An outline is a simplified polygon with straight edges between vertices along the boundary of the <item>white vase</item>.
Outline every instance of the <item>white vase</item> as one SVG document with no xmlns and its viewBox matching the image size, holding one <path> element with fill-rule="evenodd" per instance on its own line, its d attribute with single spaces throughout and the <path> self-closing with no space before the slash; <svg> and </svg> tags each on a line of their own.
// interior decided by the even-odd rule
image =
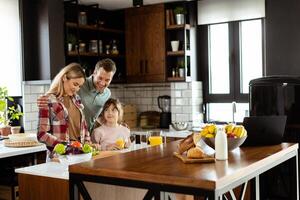
<svg viewBox="0 0 300 200">
<path fill-rule="evenodd" d="M 179 41 L 177 40 L 175 41 L 171 41 L 171 47 L 172 51 L 178 51 L 179 47 Z"/>
<path fill-rule="evenodd" d="M 185 76 L 185 72 L 184 74 L 185 70 L 184 68 L 179 68 L 179 77 L 184 77 Z"/>
<path fill-rule="evenodd" d="M 176 14 L 176 23 L 177 25 L 181 25 L 185 23 L 185 18 L 184 14 Z"/>
<path fill-rule="evenodd" d="M 73 47 L 72 43 L 68 43 L 68 51 L 71 52 L 72 51 L 72 47 Z"/>
</svg>

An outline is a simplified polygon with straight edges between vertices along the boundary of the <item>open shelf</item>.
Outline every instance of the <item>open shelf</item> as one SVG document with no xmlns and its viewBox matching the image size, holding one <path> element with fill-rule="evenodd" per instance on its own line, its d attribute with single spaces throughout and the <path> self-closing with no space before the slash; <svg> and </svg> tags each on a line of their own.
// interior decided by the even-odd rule
<svg viewBox="0 0 300 200">
<path fill-rule="evenodd" d="M 181 50 L 182 51 L 167 51 L 167 56 L 184 56 L 185 55 L 185 51 Z"/>
<path fill-rule="evenodd" d="M 183 77 L 167 77 L 167 80 L 171 82 L 180 81 L 185 81 L 185 78 Z"/>
<path fill-rule="evenodd" d="M 117 33 L 122 34 L 125 32 L 122 30 L 114 29 L 102 27 L 98 27 L 97 25 L 80 25 L 76 23 L 72 22 L 66 22 L 66 26 L 70 28 L 76 28 L 88 30 L 100 31 L 102 32 Z"/>
<path fill-rule="evenodd" d="M 168 25 L 166 28 L 166 30 L 170 30 L 185 29 L 190 29 L 190 24 L 185 24 L 179 25 L 173 24 L 175 25 Z"/>
<path fill-rule="evenodd" d="M 126 56 L 119 54 L 102 54 L 87 52 L 80 52 L 79 54 L 75 51 L 71 51 L 73 52 L 68 52 L 68 56 L 83 56 L 98 57 L 98 56 L 101 57 L 116 58 L 121 57 L 119 58 L 123 58 Z"/>
</svg>

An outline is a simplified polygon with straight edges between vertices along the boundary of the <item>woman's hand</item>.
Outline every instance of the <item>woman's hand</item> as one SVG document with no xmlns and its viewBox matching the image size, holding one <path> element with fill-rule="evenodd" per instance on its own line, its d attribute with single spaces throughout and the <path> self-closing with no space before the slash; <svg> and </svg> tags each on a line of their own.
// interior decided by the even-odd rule
<svg viewBox="0 0 300 200">
<path fill-rule="evenodd" d="M 43 95 L 39 96 L 37 100 L 37 104 L 38 108 L 43 108 L 48 107 L 48 103 L 49 97 L 46 95 Z"/>
</svg>

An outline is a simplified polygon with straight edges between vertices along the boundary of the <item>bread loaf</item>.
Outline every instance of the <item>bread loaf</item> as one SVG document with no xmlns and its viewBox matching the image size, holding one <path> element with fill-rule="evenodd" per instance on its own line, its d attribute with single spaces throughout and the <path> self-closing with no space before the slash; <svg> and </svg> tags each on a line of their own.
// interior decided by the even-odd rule
<svg viewBox="0 0 300 200">
<path fill-rule="evenodd" d="M 201 134 L 199 133 L 193 133 L 193 140 L 195 145 L 198 145 L 196 144 L 200 141 L 201 137 Z"/>
<path fill-rule="evenodd" d="M 203 150 L 198 147 L 193 147 L 195 148 L 192 148 L 187 151 L 187 157 L 190 158 L 203 158 L 205 155 L 203 151 Z"/>
<path fill-rule="evenodd" d="M 192 134 L 188 136 L 179 143 L 178 149 L 178 153 L 181 154 L 193 147 L 195 147 L 195 145 L 193 139 L 193 134 Z"/>
</svg>

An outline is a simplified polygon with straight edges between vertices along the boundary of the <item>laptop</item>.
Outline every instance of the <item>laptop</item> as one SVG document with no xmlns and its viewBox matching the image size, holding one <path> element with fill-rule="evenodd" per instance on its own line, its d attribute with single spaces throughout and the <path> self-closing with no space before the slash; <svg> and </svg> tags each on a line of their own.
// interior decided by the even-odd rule
<svg viewBox="0 0 300 200">
<path fill-rule="evenodd" d="M 248 135 L 247 139 L 245 141 L 242 146 L 255 146 L 272 145 L 279 144 L 283 142 L 283 137 L 285 129 L 286 121 L 287 117 L 284 115 L 280 115 L 282 116 L 257 116 L 245 117 L 243 121 L 243 125 L 247 131 Z"/>
</svg>

